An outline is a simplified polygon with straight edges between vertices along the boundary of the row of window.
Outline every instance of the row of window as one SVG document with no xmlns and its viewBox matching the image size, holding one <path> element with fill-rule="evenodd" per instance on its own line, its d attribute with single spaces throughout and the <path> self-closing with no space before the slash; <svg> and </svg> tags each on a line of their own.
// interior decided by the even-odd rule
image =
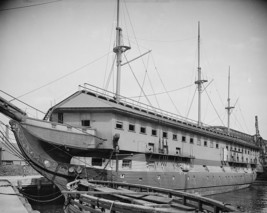
<svg viewBox="0 0 267 213">
<path fill-rule="evenodd" d="M 124 130 L 124 127 L 123 122 L 117 121 L 116 124 L 116 129 Z M 128 127 L 128 131 L 132 132 L 136 132 L 136 128 L 134 124 L 129 124 Z M 144 126 L 140 126 L 140 133 L 143 134 L 147 134 L 147 128 Z M 153 129 L 152 127 L 151 131 L 151 135 L 154 136 L 158 136 L 158 132 L 157 129 Z M 162 134 L 162 138 L 167 139 L 168 139 L 168 133 L 167 131 L 163 131 Z M 178 141 L 178 135 L 174 133 L 172 135 L 172 140 L 177 141 Z M 194 144 L 194 138 L 192 137 L 190 137 L 190 141 L 189 139 L 190 144 Z M 181 141 L 186 143 L 186 136 L 182 136 Z M 204 146 L 208 146 L 208 143 L 205 139 L 204 144 Z M 210 147 L 212 148 L 214 147 L 213 142 L 210 142 Z M 197 142 L 197 145 L 201 145 L 201 141 L 199 139 Z M 216 148 L 219 148 L 219 144 L 216 143 Z"/>
<path fill-rule="evenodd" d="M 250 154 L 250 151 L 246 149 L 233 147 L 230 147 L 230 150 L 233 151 L 239 152 L 241 153 Z M 119 121 L 117 121 L 116 124 L 116 129 L 124 130 L 124 126 L 123 122 Z M 128 131 L 132 132 L 136 132 L 136 125 L 130 123 L 128 126 Z M 144 126 L 140 126 L 139 133 L 142 134 L 148 134 L 147 128 Z M 152 128 L 151 131 L 151 136 L 158 136 L 158 130 L 154 128 Z M 167 131 L 162 131 L 162 138 L 167 139 L 169 138 L 169 135 Z M 178 141 L 178 135 L 174 133 L 172 133 L 172 140 L 177 141 Z M 182 142 L 186 143 L 187 141 L 187 137 L 184 135 L 182 135 L 181 140 Z M 196 143 L 195 142 L 193 137 L 190 137 L 189 139 L 189 143 L 192 144 Z M 206 147 L 208 147 L 208 142 L 207 140 L 204 140 L 203 145 Z M 210 148 L 213 148 L 214 146 L 214 142 L 210 140 L 209 145 L 210 143 Z M 201 147 L 201 140 L 199 139 L 197 139 L 197 145 L 200 145 Z M 215 143 L 215 146 L 218 150 L 219 148 L 219 144 L 217 143 Z M 257 153 L 255 152 L 257 151 L 252 149 L 251 153 Z M 229 150 L 227 145 L 225 149 Z"/>
<path fill-rule="evenodd" d="M 99 158 L 92 158 L 92 166 L 102 166 L 105 161 L 105 159 Z M 122 168 L 132 168 L 132 160 L 127 159 L 123 159 L 122 162 Z"/>
</svg>

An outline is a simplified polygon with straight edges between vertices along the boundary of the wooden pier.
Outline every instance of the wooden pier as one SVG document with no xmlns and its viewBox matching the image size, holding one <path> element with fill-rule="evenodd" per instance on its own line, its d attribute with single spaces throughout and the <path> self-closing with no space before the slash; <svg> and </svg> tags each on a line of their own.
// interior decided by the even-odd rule
<svg viewBox="0 0 267 213">
<path fill-rule="evenodd" d="M 14 185 L 8 180 L 4 180 L 3 177 L 1 177 L 0 182 L 0 212 L 3 213 L 39 213 L 39 211 L 33 210 L 32 210 L 31 206 L 26 199 L 22 196 Z"/>
<path fill-rule="evenodd" d="M 30 175 L 28 176 L 0 176 L 0 180 L 7 180 L 14 186 L 15 186 L 19 188 L 26 187 L 39 187 L 47 185 L 52 185 L 52 183 L 48 180 L 42 176 L 40 175 Z"/>
</svg>

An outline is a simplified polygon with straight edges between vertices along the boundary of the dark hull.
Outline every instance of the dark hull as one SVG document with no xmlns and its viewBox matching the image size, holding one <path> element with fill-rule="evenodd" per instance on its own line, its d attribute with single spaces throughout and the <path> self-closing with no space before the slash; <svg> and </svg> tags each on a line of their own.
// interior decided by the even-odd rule
<svg viewBox="0 0 267 213">
<path fill-rule="evenodd" d="M 68 171 L 71 165 L 68 163 L 66 163 L 69 159 L 68 155 L 62 152 L 54 153 L 55 152 L 50 145 L 39 140 L 22 127 L 20 123 L 12 120 L 10 123 L 20 149 L 23 155 L 30 165 L 37 171 L 42 175 L 59 187 L 61 190 L 66 188 L 66 184 L 70 181 L 75 180 L 75 174 L 70 174 Z M 56 149 L 56 147 L 53 148 Z"/>
</svg>

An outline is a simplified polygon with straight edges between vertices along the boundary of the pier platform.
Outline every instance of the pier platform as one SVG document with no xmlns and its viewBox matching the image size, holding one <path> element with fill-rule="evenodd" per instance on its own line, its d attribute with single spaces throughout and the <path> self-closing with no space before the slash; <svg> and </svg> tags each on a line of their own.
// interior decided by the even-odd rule
<svg viewBox="0 0 267 213">
<path fill-rule="evenodd" d="M 3 179 L 3 177 L 1 177 L 0 182 L 0 212 L 3 213 L 39 213 L 39 211 L 33 210 L 32 210 L 31 206 L 25 198 L 20 194 L 19 193 L 17 189 L 9 180 Z"/>
<path fill-rule="evenodd" d="M 29 175 L 27 176 L 0 176 L 0 181 L 3 180 L 8 180 L 13 186 L 20 187 L 36 186 L 51 185 L 53 184 L 41 175 Z"/>
</svg>

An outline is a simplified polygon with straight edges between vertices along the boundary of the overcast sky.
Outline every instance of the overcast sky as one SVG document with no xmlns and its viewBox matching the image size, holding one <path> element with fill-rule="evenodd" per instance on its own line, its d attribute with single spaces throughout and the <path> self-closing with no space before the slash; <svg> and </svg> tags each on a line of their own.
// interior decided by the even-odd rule
<svg viewBox="0 0 267 213">
<path fill-rule="evenodd" d="M 169 95 L 158 95 L 156 100 L 153 96 L 149 96 L 151 102 L 156 107 L 197 120 L 197 99 L 196 88 L 194 84 L 197 74 L 197 32 L 198 20 L 201 24 L 201 66 L 204 78 L 208 80 L 206 91 L 202 95 L 202 121 L 207 124 L 214 125 L 226 125 L 227 83 L 229 65 L 231 70 L 231 101 L 235 108 L 232 113 L 231 128 L 251 134 L 255 134 L 255 115 L 259 116 L 260 135 L 267 139 L 267 39 L 267 5 L 265 1 L 250 0 L 217 0 L 137 1 L 122 1 L 121 12 L 121 25 L 123 29 L 124 45 L 131 45 L 131 50 L 126 53 L 127 60 L 132 59 L 152 49 L 150 54 L 128 65 L 123 66 L 121 87 L 123 96 L 132 97 L 140 95 L 140 89 L 135 79 L 134 74 L 144 89 L 146 94 L 161 93 L 167 90 Z M 113 57 L 112 50 L 115 39 L 116 0 L 64 0 L 60 1 L 46 0 L 35 1 L 31 0 L 15 0 L 2 2 L 0 12 L 0 89 L 45 112 L 54 104 L 58 102 L 77 91 L 79 84 L 88 83 L 103 88 L 107 83 L 109 74 L 111 70 Z M 32 116 L 42 118 L 42 114 L 34 112 L 16 102 L 12 102 L 25 110 Z M 110 79 L 109 90 L 114 91 L 115 77 L 114 71 Z M 153 89 L 149 86 L 151 81 Z M 145 99 L 140 99 L 146 103 Z M 1 120 L 6 120 L 1 116 Z"/>
</svg>

